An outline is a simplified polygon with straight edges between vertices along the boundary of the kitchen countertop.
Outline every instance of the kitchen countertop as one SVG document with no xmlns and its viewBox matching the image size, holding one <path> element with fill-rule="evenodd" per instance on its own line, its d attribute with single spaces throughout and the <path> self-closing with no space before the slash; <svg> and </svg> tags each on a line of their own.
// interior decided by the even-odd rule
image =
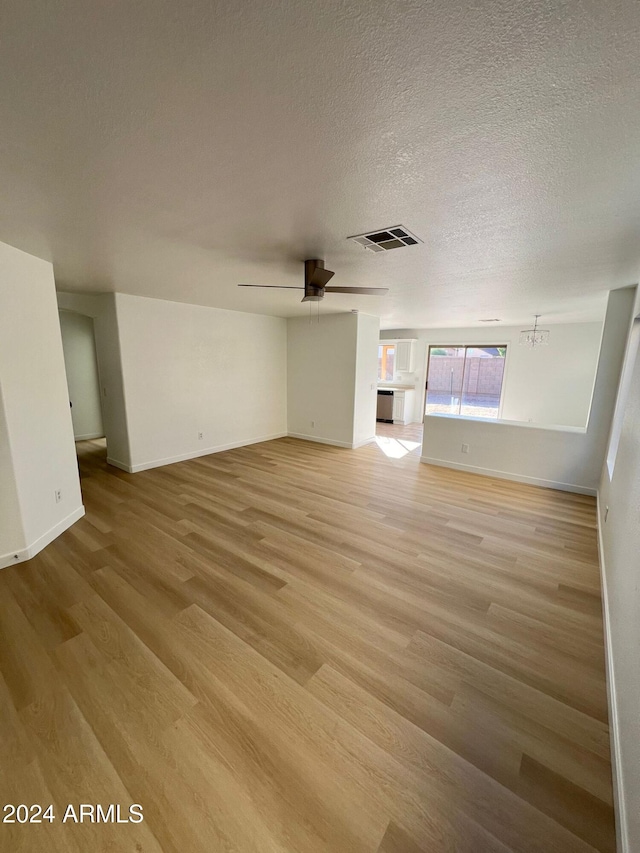
<svg viewBox="0 0 640 853">
<path fill-rule="evenodd" d="M 410 390 L 415 390 L 415 385 L 407 385 L 385 384 L 378 384 L 378 390 L 401 390 L 405 391 Z"/>
</svg>

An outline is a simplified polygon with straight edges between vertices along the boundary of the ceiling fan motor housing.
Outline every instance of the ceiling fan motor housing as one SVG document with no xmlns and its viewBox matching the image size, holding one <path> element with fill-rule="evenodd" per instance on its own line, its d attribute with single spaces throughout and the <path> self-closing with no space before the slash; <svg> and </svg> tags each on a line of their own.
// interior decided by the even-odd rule
<svg viewBox="0 0 640 853">
<path fill-rule="evenodd" d="M 324 269 L 324 260 L 318 259 L 305 260 L 305 293 L 302 302 L 311 301 L 319 301 L 323 299 L 325 286 L 335 273 Z"/>
</svg>

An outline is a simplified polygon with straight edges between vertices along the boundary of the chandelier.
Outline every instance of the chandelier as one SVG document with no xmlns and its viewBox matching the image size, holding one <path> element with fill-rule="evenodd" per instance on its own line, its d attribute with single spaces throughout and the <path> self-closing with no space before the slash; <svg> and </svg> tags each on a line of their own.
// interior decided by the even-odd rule
<svg viewBox="0 0 640 853">
<path fill-rule="evenodd" d="M 548 345 L 550 333 L 548 329 L 538 329 L 538 318 L 542 315 L 534 315 L 535 317 L 534 327 L 520 332 L 519 340 L 519 344 L 525 346 L 532 348 L 543 345 Z"/>
</svg>

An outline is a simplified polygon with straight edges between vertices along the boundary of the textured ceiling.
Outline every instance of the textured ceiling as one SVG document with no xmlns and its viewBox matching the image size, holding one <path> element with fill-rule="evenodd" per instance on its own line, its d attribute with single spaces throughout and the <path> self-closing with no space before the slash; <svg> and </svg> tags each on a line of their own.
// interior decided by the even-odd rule
<svg viewBox="0 0 640 853">
<path fill-rule="evenodd" d="M 327 296 L 322 311 L 358 309 L 380 314 L 384 327 L 461 326 L 488 316 L 519 323 L 540 312 L 547 322 L 601 317 L 606 290 L 636 282 L 640 247 L 640 77 L 637 67 L 640 9 L 638 2 L 504 0 L 390 2 L 351 0 L 298 1 L 105 0 L 3 0 L 0 53 L 0 239 L 53 261 L 59 289 L 117 291 L 284 316 L 307 312 L 295 291 L 238 289 L 237 282 L 300 285 L 304 257 L 322 257 L 336 273 L 333 285 L 389 286 L 388 298 Z M 345 240 L 348 235 L 402 223 L 425 240 L 420 246 L 374 255 Z"/>
</svg>

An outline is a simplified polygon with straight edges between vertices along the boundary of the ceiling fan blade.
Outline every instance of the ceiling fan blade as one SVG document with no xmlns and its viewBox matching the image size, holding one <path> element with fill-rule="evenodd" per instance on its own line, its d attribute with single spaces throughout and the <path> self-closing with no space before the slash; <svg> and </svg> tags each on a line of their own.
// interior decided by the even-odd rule
<svg viewBox="0 0 640 853">
<path fill-rule="evenodd" d="M 344 293 L 364 295 L 377 295 L 382 296 L 389 292 L 389 288 L 373 288 L 351 287 L 326 287 L 324 292 L 331 293 Z"/>
<path fill-rule="evenodd" d="M 249 287 L 266 288 L 289 289 L 294 289 L 303 290 L 303 287 L 286 286 L 270 285 L 248 284 L 239 284 L 236 286 L 243 287 Z"/>
<path fill-rule="evenodd" d="M 324 288 L 328 281 L 336 274 L 333 272 L 317 266 L 310 277 L 309 284 L 316 288 Z"/>
</svg>

